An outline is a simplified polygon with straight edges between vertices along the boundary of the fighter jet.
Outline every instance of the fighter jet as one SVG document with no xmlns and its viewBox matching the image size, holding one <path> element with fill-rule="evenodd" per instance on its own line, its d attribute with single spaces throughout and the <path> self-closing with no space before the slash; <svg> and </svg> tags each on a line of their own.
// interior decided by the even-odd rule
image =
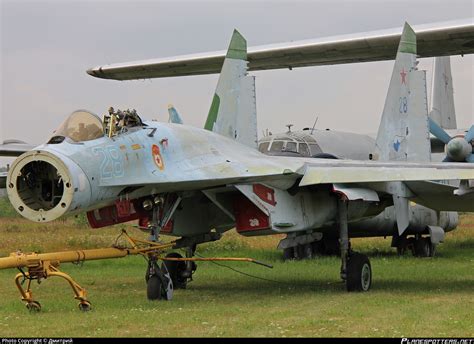
<svg viewBox="0 0 474 344">
<path fill-rule="evenodd" d="M 142 227 L 148 228 L 155 239 L 162 232 L 179 238 L 174 247 L 186 248 L 189 258 L 193 255 L 198 244 L 219 239 L 223 232 L 235 227 L 239 233 L 258 235 L 298 232 L 313 237 L 321 235 L 320 229 L 337 224 L 340 239 L 341 275 L 348 291 L 368 291 L 373 280 L 369 258 L 350 249 L 347 224 L 379 213 L 388 206 L 395 204 L 399 234 L 403 234 L 408 225 L 408 203 L 411 199 L 422 205 L 429 199 L 433 208 L 445 207 L 456 210 L 474 211 L 472 187 L 467 181 L 474 178 L 474 170 L 470 164 L 405 162 L 409 156 L 419 158 L 425 153 L 417 135 L 428 135 L 428 126 L 416 95 L 423 91 L 423 73 L 416 69 L 416 36 L 407 23 L 401 37 L 389 91 L 390 99 L 404 98 L 403 107 L 386 107 L 383 117 L 403 116 L 406 128 L 389 127 L 381 139 L 379 156 L 395 156 L 397 162 L 335 160 L 264 155 L 256 149 L 256 127 L 252 123 L 255 99 L 254 78 L 247 74 L 247 43 L 238 31 L 234 31 L 222 68 L 205 127 L 209 130 L 179 124 L 144 121 L 136 114 L 116 121 L 112 115 L 103 119 L 84 110 L 75 112 L 63 122 L 46 144 L 41 145 L 17 158 L 10 169 L 7 179 L 8 196 L 16 211 L 26 218 L 36 222 L 47 222 L 72 213 L 87 212 L 89 223 L 95 228 L 137 219 Z M 452 194 L 449 205 L 437 191 L 433 193 L 431 180 L 463 180 L 462 187 L 446 186 Z M 186 264 L 179 273 L 172 276 L 173 284 L 184 286 L 193 266 Z M 148 278 L 163 273 L 149 264 L 147 271 Z M 414 135 L 412 129 L 422 131 Z"/>
<path fill-rule="evenodd" d="M 440 212 L 415 204 L 410 204 L 410 224 L 402 238 L 398 236 L 395 214 L 393 207 L 388 207 L 379 215 L 349 224 L 349 232 L 351 237 L 392 236 L 392 247 L 396 247 L 399 254 L 403 254 L 409 246 L 414 256 L 422 257 L 433 256 L 435 252 L 437 244 L 443 240 L 445 232 L 452 230 L 457 226 L 459 217 L 457 212 Z M 292 130 L 290 126 L 287 132 L 267 135 L 259 139 L 259 149 L 262 153 L 270 155 L 293 156 L 337 159 L 370 160 L 373 156 L 375 144 L 375 136 L 370 135 L 342 132 L 336 130 L 309 128 L 297 131 Z M 434 58 L 433 79 L 430 118 L 430 131 L 445 141 L 439 140 L 435 135 L 431 139 L 431 161 L 442 161 L 445 156 L 445 143 L 451 145 L 455 142 L 469 142 L 469 136 L 464 134 L 468 130 L 456 129 L 456 117 L 455 113 L 451 70 L 449 56 Z M 283 239 L 279 247 L 284 247 L 284 259 L 294 259 L 309 258 L 319 254 L 336 254 L 338 250 L 338 239 L 336 235 L 331 236 L 325 235 L 322 239 L 311 242 L 301 242 L 298 237 L 293 234 L 289 234 L 289 238 Z M 457 138 L 450 144 L 450 136 L 434 123 L 440 123 L 443 129 L 449 129 L 450 133 Z M 447 149 L 448 156 L 454 156 L 453 150 L 450 145 Z M 428 229 L 430 225 L 437 229 L 436 233 Z M 462 156 L 459 160 L 464 160 L 466 156 Z M 383 125 L 379 129 L 384 130 Z M 407 235 L 413 236 L 408 239 Z"/>
</svg>

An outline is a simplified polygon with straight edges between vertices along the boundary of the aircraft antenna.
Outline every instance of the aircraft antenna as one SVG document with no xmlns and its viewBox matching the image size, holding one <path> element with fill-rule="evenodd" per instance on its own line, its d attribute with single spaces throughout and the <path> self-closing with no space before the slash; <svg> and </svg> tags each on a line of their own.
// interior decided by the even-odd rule
<svg viewBox="0 0 474 344">
<path fill-rule="evenodd" d="M 312 135 L 314 130 L 319 117 L 317 115 L 315 121 L 311 130 L 311 133 L 310 134 Z"/>
</svg>

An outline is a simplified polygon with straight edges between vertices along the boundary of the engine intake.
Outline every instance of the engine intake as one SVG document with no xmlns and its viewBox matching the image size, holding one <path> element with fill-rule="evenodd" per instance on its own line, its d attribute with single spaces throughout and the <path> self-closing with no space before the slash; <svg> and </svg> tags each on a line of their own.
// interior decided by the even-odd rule
<svg viewBox="0 0 474 344">
<path fill-rule="evenodd" d="M 68 157 L 46 151 L 36 150 L 25 153 L 17 158 L 13 164 L 7 177 L 7 190 L 10 201 L 18 213 L 31 220 L 41 222 L 46 222 L 54 220 L 67 213 L 80 210 L 89 203 L 91 195 L 91 186 L 84 172 Z"/>
</svg>

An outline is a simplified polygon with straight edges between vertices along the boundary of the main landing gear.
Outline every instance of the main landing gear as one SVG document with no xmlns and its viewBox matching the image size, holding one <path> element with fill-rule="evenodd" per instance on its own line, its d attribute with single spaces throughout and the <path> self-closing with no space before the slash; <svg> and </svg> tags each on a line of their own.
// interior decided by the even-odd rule
<svg viewBox="0 0 474 344">
<path fill-rule="evenodd" d="M 418 234 L 413 237 L 407 238 L 406 236 L 394 238 L 395 243 L 391 245 L 396 247 L 398 255 L 403 255 L 407 250 L 411 250 L 413 256 L 418 257 L 434 257 L 436 249 L 436 244 L 432 243 L 431 237 L 423 237 Z"/>
<path fill-rule="evenodd" d="M 370 262 L 366 255 L 355 252 L 350 249 L 350 244 L 348 234 L 348 204 L 347 200 L 341 199 L 338 202 L 340 248 L 341 258 L 341 277 L 345 282 L 347 291 L 367 291 L 370 289 L 372 281 L 372 272 Z"/>
</svg>

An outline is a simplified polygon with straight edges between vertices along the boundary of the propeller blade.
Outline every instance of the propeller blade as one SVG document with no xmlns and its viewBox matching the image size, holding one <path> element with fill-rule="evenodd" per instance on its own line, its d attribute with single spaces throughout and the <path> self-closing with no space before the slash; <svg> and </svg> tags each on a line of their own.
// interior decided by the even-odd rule
<svg viewBox="0 0 474 344">
<path fill-rule="evenodd" d="M 440 140 L 444 143 L 447 144 L 451 139 L 451 137 L 447 134 L 445 130 L 440 127 L 437 123 L 430 118 L 429 119 L 429 128 L 431 133 Z"/>
<path fill-rule="evenodd" d="M 468 143 L 469 142 L 473 140 L 474 140 L 474 126 L 473 124 L 467 133 L 466 132 L 465 139 Z"/>
</svg>

